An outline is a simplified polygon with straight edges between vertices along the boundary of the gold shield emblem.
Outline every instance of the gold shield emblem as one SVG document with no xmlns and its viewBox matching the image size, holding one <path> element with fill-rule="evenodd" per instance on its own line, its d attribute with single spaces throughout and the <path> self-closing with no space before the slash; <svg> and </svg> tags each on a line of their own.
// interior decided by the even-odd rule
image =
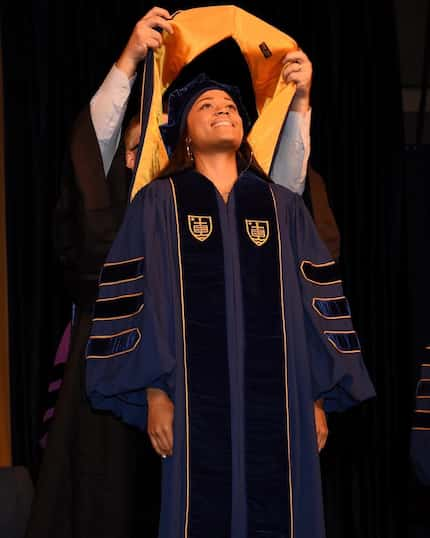
<svg viewBox="0 0 430 538">
<path fill-rule="evenodd" d="M 245 219 L 246 229 L 247 233 L 249 237 L 257 246 L 261 246 L 265 244 L 268 240 L 270 231 L 269 226 L 269 221 L 265 220 L 259 220 Z"/>
<path fill-rule="evenodd" d="M 211 216 L 204 216 L 188 215 L 188 224 L 189 230 L 193 237 L 198 240 L 202 242 L 209 238 L 213 230 L 213 222 Z"/>
</svg>

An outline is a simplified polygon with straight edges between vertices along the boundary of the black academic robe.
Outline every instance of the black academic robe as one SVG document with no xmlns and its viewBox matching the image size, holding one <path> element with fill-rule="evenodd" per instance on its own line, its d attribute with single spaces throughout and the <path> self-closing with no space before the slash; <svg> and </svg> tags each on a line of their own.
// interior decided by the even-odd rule
<svg viewBox="0 0 430 538">
<path fill-rule="evenodd" d="M 281 186 L 266 182 L 248 170 L 240 175 L 226 204 L 210 181 L 193 170 L 167 178 L 154 181 L 140 191 L 131 204 L 100 275 L 99 288 L 87 350 L 87 391 L 93 407 L 112 412 L 126 423 L 146 429 L 146 387 L 161 387 L 175 404 L 173 456 L 163 460 L 162 496 L 159 538 L 321 538 L 325 537 L 319 463 L 314 418 L 314 401 L 323 398 L 326 411 L 342 411 L 375 395 L 362 359 L 359 340 L 351 321 L 351 311 L 336 270 L 336 265 L 319 236 L 301 198 Z"/>
<path fill-rule="evenodd" d="M 129 180 L 125 166 L 123 145 L 119 149 L 106 179 L 96 137 L 88 106 L 78 118 L 72 132 L 69 155 L 65 167 L 55 219 L 57 248 L 63 264 L 69 291 L 76 310 L 72 331 L 70 353 L 38 479 L 34 501 L 27 531 L 27 538 L 139 538 L 145 528 L 145 537 L 151 538 L 156 536 L 159 512 L 159 481 L 160 466 L 146 435 L 124 424 L 110 414 L 92 410 L 86 396 L 84 386 L 84 353 L 89 331 L 99 272 L 122 220 L 128 201 Z"/>
<path fill-rule="evenodd" d="M 303 199 L 313 218 L 317 230 L 320 237 L 327 247 L 333 259 L 337 261 L 340 256 L 340 248 L 341 242 L 340 233 L 332 210 L 329 201 L 325 183 L 321 175 L 309 164 L 306 177 L 305 189 L 303 195 Z"/>
</svg>

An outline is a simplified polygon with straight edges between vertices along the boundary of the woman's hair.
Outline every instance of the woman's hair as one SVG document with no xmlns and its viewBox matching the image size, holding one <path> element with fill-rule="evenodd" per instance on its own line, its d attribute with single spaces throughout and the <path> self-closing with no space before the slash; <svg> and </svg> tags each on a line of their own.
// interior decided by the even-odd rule
<svg viewBox="0 0 430 538">
<path fill-rule="evenodd" d="M 194 160 L 191 153 L 187 149 L 186 141 L 187 135 L 186 131 L 181 135 L 177 145 L 170 158 L 167 164 L 159 173 L 156 179 L 163 178 L 180 173 L 186 170 L 193 169 L 194 167 Z M 268 182 L 273 182 L 269 176 L 264 171 L 255 158 L 250 145 L 248 141 L 244 138 L 236 154 L 237 158 L 239 173 L 249 169 Z"/>
</svg>

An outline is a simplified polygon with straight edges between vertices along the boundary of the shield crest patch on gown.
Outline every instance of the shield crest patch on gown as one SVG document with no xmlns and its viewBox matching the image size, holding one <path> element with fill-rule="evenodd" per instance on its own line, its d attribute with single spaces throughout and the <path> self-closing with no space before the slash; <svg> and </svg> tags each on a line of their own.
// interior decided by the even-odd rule
<svg viewBox="0 0 430 538">
<path fill-rule="evenodd" d="M 193 237 L 199 241 L 203 242 L 209 238 L 213 230 L 213 222 L 211 216 L 206 216 L 188 215 L 188 226 L 189 230 Z"/>
<path fill-rule="evenodd" d="M 267 241 L 269 237 L 269 221 L 265 220 L 246 219 L 245 221 L 246 231 L 248 235 L 252 242 L 258 246 L 264 245 Z"/>
</svg>

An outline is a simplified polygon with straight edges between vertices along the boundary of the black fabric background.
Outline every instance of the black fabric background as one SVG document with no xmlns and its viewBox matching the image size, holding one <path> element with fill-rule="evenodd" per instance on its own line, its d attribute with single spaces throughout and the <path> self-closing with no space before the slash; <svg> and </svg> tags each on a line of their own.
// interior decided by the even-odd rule
<svg viewBox="0 0 430 538">
<path fill-rule="evenodd" d="M 429 264 L 428 229 L 419 219 L 426 182 L 414 182 L 419 166 L 405 166 L 406 152 L 403 146 L 400 80 L 392 0 L 349 2 L 301 0 L 294 3 L 235 2 L 295 37 L 314 63 L 312 145 L 312 164 L 324 177 L 342 238 L 341 268 L 356 327 L 362 340 L 365 359 L 377 390 L 378 398 L 342 415 L 330 417 L 331 436 L 322 458 L 329 538 L 379 538 L 404 537 L 407 507 L 401 485 L 408 476 L 408 438 L 415 383 L 417 350 L 426 328 L 420 317 L 425 313 L 419 300 L 423 286 L 428 295 L 428 283 L 420 268 Z M 2 23 L 4 74 L 11 365 L 13 453 L 15 464 L 28 466 L 36 476 L 40 457 L 38 445 L 48 373 L 59 337 L 70 315 L 70 301 L 52 244 L 52 219 L 68 132 L 79 110 L 88 102 L 126 42 L 135 22 L 153 5 L 147 2 L 113 0 L 107 4 L 78 1 L 50 3 L 41 0 L 20 3 L 19 13 L 9 1 L 4 7 Z M 233 70 L 221 50 L 218 68 L 246 82 L 246 72 Z M 221 3 L 181 2 L 181 8 Z M 163 6 L 174 11 L 178 2 L 165 2 Z"/>
</svg>

